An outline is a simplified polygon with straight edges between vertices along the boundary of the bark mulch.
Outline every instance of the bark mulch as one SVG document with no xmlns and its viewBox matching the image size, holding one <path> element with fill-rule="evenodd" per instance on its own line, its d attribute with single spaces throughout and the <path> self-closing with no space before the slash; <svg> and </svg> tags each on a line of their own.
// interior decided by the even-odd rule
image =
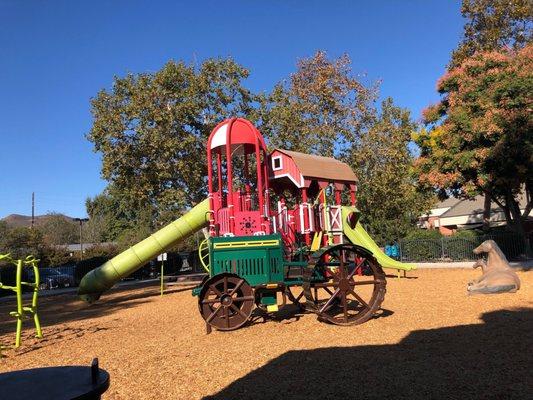
<svg viewBox="0 0 533 400">
<path fill-rule="evenodd" d="M 379 316 L 360 326 L 340 327 L 320 323 L 313 314 L 302 314 L 292 306 L 271 319 L 255 314 L 252 323 L 236 332 L 207 334 L 198 311 L 197 301 L 186 287 L 174 286 L 161 298 L 156 284 L 142 288 L 113 290 L 95 305 L 86 305 L 72 295 L 42 297 L 40 311 L 45 339 L 32 339 L 31 321 L 26 321 L 22 348 L 3 350 L 4 358 L 0 359 L 0 372 L 36 367 L 66 365 L 88 365 L 93 357 L 99 357 L 100 365 L 111 374 L 111 386 L 103 399 L 314 399 L 361 398 L 461 399 L 468 398 L 530 398 L 533 388 L 531 375 L 532 359 L 533 297 L 531 293 L 533 272 L 519 271 L 522 287 L 516 294 L 466 296 L 466 283 L 478 275 L 479 271 L 459 269 L 411 271 L 406 279 L 389 278 L 383 309 Z M 8 302 L 0 304 L 0 343 L 6 345 L 14 340 L 15 323 L 7 314 L 14 306 Z"/>
</svg>

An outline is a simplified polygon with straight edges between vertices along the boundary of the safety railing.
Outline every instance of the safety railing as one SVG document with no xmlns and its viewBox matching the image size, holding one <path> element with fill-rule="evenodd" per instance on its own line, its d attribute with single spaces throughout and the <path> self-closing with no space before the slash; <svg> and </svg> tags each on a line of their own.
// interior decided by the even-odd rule
<svg viewBox="0 0 533 400">
<path fill-rule="evenodd" d="M 220 232 L 223 234 L 230 232 L 230 216 L 229 209 L 227 206 L 226 208 L 222 208 L 218 210 L 218 219 L 220 226 Z"/>
</svg>

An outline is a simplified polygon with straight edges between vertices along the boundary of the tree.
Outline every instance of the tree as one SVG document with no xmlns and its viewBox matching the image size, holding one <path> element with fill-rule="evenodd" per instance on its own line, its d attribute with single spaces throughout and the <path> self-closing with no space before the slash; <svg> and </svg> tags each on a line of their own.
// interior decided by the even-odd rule
<svg viewBox="0 0 533 400">
<path fill-rule="evenodd" d="M 79 243 L 79 233 L 78 224 L 64 215 L 56 213 L 49 213 L 43 220 L 43 222 L 36 227 L 41 232 L 44 241 L 47 245 L 52 246 L 62 245 L 72 243 Z"/>
<path fill-rule="evenodd" d="M 122 78 L 115 78 L 112 90 L 101 90 L 92 101 L 93 125 L 87 137 L 94 145 L 94 150 L 102 154 L 102 175 L 131 207 L 139 210 L 148 208 L 154 212 L 154 218 L 169 221 L 176 213 L 206 197 L 206 166 L 205 145 L 208 136 L 215 124 L 230 116 L 243 115 L 249 111 L 252 96 L 242 85 L 242 80 L 248 77 L 248 71 L 230 59 L 208 59 L 197 68 L 180 62 L 169 61 L 160 71 L 154 73 L 130 74 Z"/>
<path fill-rule="evenodd" d="M 409 112 L 394 106 L 392 99 L 388 99 L 381 104 L 382 110 L 379 114 L 374 104 L 377 97 L 377 85 L 367 87 L 351 72 L 351 62 L 347 54 L 331 61 L 323 51 L 318 51 L 313 57 L 299 61 L 297 70 L 289 79 L 276 85 L 270 94 L 261 96 L 258 118 L 261 131 L 267 135 L 270 145 L 292 150 L 341 158 L 353 167 L 360 180 L 358 188 L 359 206 L 363 212 L 362 221 L 369 227 L 380 243 L 396 240 L 406 234 L 420 213 L 427 210 L 430 194 L 420 192 L 416 179 L 410 175 L 412 160 L 408 147 L 415 124 L 411 121 Z"/>
<path fill-rule="evenodd" d="M 128 202 L 126 198 L 120 195 L 120 192 L 114 189 L 113 185 L 109 185 L 102 193 L 92 198 L 87 198 L 86 203 L 86 208 L 89 220 L 86 224 L 86 233 L 88 240 L 96 243 L 116 241 L 119 236 L 127 229 L 131 228 L 139 218 L 138 214 L 142 211 L 133 203 Z"/>
<path fill-rule="evenodd" d="M 5 230 L 0 242 L 0 253 L 10 253 L 14 259 L 24 259 L 27 255 L 32 255 L 38 258 L 42 258 L 44 248 L 42 234 L 39 230 L 22 227 L 11 228 L 4 226 Z"/>
<path fill-rule="evenodd" d="M 470 197 L 484 193 L 504 211 L 508 226 L 520 233 L 524 232 L 524 224 L 533 206 L 532 194 L 533 182 L 533 127 L 532 119 L 533 67 L 533 45 L 529 45 L 520 50 L 507 50 L 478 53 L 462 62 L 459 66 L 446 73 L 438 82 L 438 89 L 442 96 L 441 102 L 424 110 L 424 118 L 428 128 L 420 131 L 416 138 L 422 153 L 416 164 L 422 180 L 440 190 L 442 194 L 451 194 L 461 197 Z M 525 194 L 526 203 L 524 211 L 520 213 L 519 198 L 521 193 Z"/>
<path fill-rule="evenodd" d="M 109 242 L 118 242 L 120 249 L 125 249 L 151 234 L 153 230 L 165 223 L 163 222 L 158 223 L 153 217 L 155 213 L 151 207 L 139 208 L 135 207 L 130 201 L 111 185 L 105 189 L 103 193 L 94 197 L 86 199 L 86 208 L 89 216 L 89 220 L 86 225 L 87 238 L 96 243 Z"/>
<path fill-rule="evenodd" d="M 533 39 L 533 3 L 529 0 L 463 0 L 461 11 L 463 16 L 467 21 L 464 27 L 463 39 L 459 46 L 452 54 L 452 59 L 450 64 L 452 68 L 459 66 L 462 62 L 476 53 L 500 49 L 504 47 L 522 48 Z"/>
<path fill-rule="evenodd" d="M 7 236 L 9 231 L 9 227 L 6 221 L 0 220 L 0 250 L 3 246 L 3 244 Z M 0 251 L 1 253 L 1 249 Z"/>
<path fill-rule="evenodd" d="M 100 215 L 96 215 L 95 217 L 89 219 L 83 226 L 83 238 L 85 242 L 92 243 L 99 243 L 106 242 L 108 238 L 108 232 L 106 228 L 106 221 L 104 217 Z"/>
<path fill-rule="evenodd" d="M 347 54 L 331 61 L 323 51 L 318 51 L 313 57 L 300 60 L 297 65 L 297 70 L 288 81 L 283 81 L 277 84 L 271 93 L 260 97 L 260 107 L 257 113 L 260 129 L 267 137 L 270 145 L 286 149 L 329 156 L 337 155 L 345 149 L 348 143 L 353 142 L 372 114 L 371 103 L 376 99 L 376 87 L 367 88 L 351 73 L 351 61 Z"/>
<path fill-rule="evenodd" d="M 10 253 L 14 259 L 25 259 L 30 254 L 40 260 L 39 266 L 43 267 L 63 265 L 71 261 L 70 253 L 62 244 L 70 243 L 68 226 L 74 222 L 60 214 L 51 214 L 46 219 L 44 224 L 40 224 L 38 228 L 32 229 L 28 227 L 12 227 L 0 220 L 0 254 Z M 74 231 L 77 232 L 76 227 L 74 223 Z"/>
<path fill-rule="evenodd" d="M 417 125 L 411 120 L 409 111 L 395 106 L 391 97 L 381 102 L 381 111 L 375 117 L 366 133 L 362 135 L 359 143 L 351 148 L 350 154 L 346 159 L 354 168 L 359 179 L 358 192 L 358 206 L 362 211 L 361 222 L 365 224 L 377 242 L 383 245 L 404 237 L 412 230 L 419 216 L 430 208 L 432 197 L 429 192 L 420 190 L 417 182 L 412 173 L 412 167 L 413 157 L 409 149 L 412 134 Z"/>
</svg>

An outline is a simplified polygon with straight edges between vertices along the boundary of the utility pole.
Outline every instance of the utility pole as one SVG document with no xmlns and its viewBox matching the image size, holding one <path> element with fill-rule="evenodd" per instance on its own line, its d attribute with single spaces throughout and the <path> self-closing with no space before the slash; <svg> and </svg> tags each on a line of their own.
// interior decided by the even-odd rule
<svg viewBox="0 0 533 400">
<path fill-rule="evenodd" d="M 83 222 L 86 222 L 90 219 L 86 218 L 74 218 L 74 221 L 78 221 L 80 224 L 80 261 L 84 260 L 83 259 L 83 241 L 82 230 Z"/>
<path fill-rule="evenodd" d="M 31 228 L 32 230 L 34 226 L 35 212 L 35 194 L 36 193 L 32 192 L 32 206 L 31 223 Z"/>
</svg>

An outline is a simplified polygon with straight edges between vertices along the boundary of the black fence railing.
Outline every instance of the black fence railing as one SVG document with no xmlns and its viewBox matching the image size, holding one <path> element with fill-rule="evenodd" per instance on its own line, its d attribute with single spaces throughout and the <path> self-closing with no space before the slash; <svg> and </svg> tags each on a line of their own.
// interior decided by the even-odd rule
<svg viewBox="0 0 533 400">
<path fill-rule="evenodd" d="M 470 238 L 452 237 L 443 237 L 436 239 L 401 239 L 395 246 L 393 257 L 401 261 L 416 262 L 442 262 L 465 261 L 472 261 L 481 258 L 473 253 L 474 248 L 480 245 L 483 241 L 491 239 L 495 241 L 509 260 L 516 260 L 525 258 L 527 254 L 527 239 L 519 234 L 509 233 L 501 234 L 489 234 Z"/>
</svg>

